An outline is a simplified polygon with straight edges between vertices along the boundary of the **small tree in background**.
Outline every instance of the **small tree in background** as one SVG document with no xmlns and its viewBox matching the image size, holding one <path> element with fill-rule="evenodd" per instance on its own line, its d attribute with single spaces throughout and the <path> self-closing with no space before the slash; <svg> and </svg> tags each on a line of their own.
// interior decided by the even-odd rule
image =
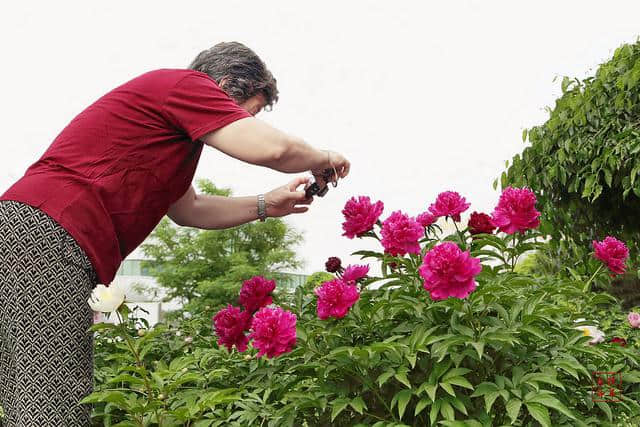
<svg viewBox="0 0 640 427">
<path fill-rule="evenodd" d="M 626 241 L 634 259 L 638 254 L 638 235 L 640 228 L 640 121 L 640 42 L 624 45 L 617 49 L 612 59 L 601 65 L 594 76 L 583 80 L 564 78 L 562 82 L 562 95 L 556 102 L 555 108 L 549 109 L 550 117 L 545 123 L 523 132 L 523 140 L 529 140 L 530 144 L 522 153 L 515 156 L 500 180 L 503 188 L 508 186 L 533 188 L 538 196 L 538 205 L 545 215 L 541 230 L 553 238 L 549 249 L 551 256 L 566 259 L 578 255 L 587 256 L 591 241 L 611 234 Z M 579 268 L 584 262 L 578 261 L 573 266 Z"/>
<path fill-rule="evenodd" d="M 150 242 L 142 246 L 145 254 L 151 258 L 147 263 L 152 269 L 159 284 L 168 291 L 167 300 L 178 298 L 183 301 L 185 311 L 199 312 L 204 310 L 213 311 L 229 303 L 235 303 L 243 281 L 259 274 L 272 279 L 280 279 L 279 271 L 297 269 L 301 264 L 292 248 L 302 241 L 302 235 L 294 230 L 280 219 L 271 218 L 264 222 L 255 222 L 224 230 L 204 230 L 176 226 L 165 217 L 152 233 Z M 218 188 L 209 180 L 200 180 L 197 185 L 202 193 L 211 195 L 230 196 L 232 190 Z"/>
</svg>

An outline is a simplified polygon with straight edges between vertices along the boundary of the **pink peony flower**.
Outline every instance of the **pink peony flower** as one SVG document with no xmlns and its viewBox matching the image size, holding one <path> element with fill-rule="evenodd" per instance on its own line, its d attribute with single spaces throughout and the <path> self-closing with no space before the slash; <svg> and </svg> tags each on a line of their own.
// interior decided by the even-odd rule
<svg viewBox="0 0 640 427">
<path fill-rule="evenodd" d="M 325 264 L 326 271 L 330 273 L 334 273 L 338 272 L 342 270 L 341 262 L 340 258 L 336 257 L 329 257 Z"/>
<path fill-rule="evenodd" d="M 602 261 L 609 269 L 613 275 L 623 274 L 626 269 L 625 263 L 629 256 L 629 250 L 623 242 L 613 237 L 608 236 L 601 242 L 593 241 L 594 257 Z"/>
<path fill-rule="evenodd" d="M 540 223 L 539 217 L 541 213 L 534 208 L 537 200 L 535 194 L 530 190 L 526 188 L 516 188 L 508 187 L 503 192 L 500 197 L 498 204 L 492 215 L 494 224 L 502 231 L 508 234 L 512 234 L 518 231 L 522 233 L 529 229 L 533 229 L 538 227 Z"/>
<path fill-rule="evenodd" d="M 632 328 L 640 328 L 640 314 L 635 312 L 629 312 L 628 316 L 628 320 L 629 324 Z"/>
<path fill-rule="evenodd" d="M 239 352 L 243 352 L 247 349 L 248 338 L 243 332 L 248 329 L 248 325 L 250 317 L 250 313 L 243 311 L 236 307 L 228 304 L 227 308 L 221 309 L 213 318 L 215 332 L 219 338 L 218 345 L 224 345 L 230 352 L 234 344 Z"/>
<path fill-rule="evenodd" d="M 468 224 L 469 231 L 472 235 L 484 233 L 485 234 L 492 234 L 496 227 L 493 222 L 491 217 L 484 213 L 473 212 L 470 217 Z"/>
<path fill-rule="evenodd" d="M 359 298 L 359 292 L 356 285 L 346 284 L 342 279 L 335 279 L 323 283 L 320 287 L 316 288 L 314 292 L 317 296 L 317 313 L 319 318 L 324 320 L 330 317 L 339 318 L 344 317 Z"/>
<path fill-rule="evenodd" d="M 437 217 L 428 211 L 426 211 L 416 216 L 416 221 L 422 225 L 423 227 L 427 227 L 435 223 L 437 219 Z"/>
<path fill-rule="evenodd" d="M 272 293 L 276 286 L 275 281 L 266 279 L 260 276 L 256 276 L 244 282 L 240 292 L 239 300 L 246 310 L 252 313 L 259 309 L 272 303 L 271 291 Z"/>
<path fill-rule="evenodd" d="M 355 282 L 363 278 L 368 274 L 369 270 L 369 265 L 349 265 L 342 274 L 342 280 L 348 283 L 351 282 Z"/>
<path fill-rule="evenodd" d="M 420 252 L 419 240 L 424 234 L 424 230 L 422 226 L 412 218 L 405 214 L 399 211 L 394 211 L 390 217 L 383 222 L 381 231 L 382 237 L 381 242 L 385 249 L 385 252 L 395 256 L 402 256 L 409 252 L 415 254 Z"/>
<path fill-rule="evenodd" d="M 345 218 L 345 222 L 343 222 L 342 227 L 344 231 L 343 235 L 349 238 L 359 237 L 363 234 L 373 229 L 373 225 L 377 222 L 384 209 L 384 205 L 381 201 L 371 204 L 370 198 L 366 196 L 361 196 L 357 199 L 354 197 L 347 201 L 342 212 Z"/>
<path fill-rule="evenodd" d="M 251 332 L 248 338 L 253 339 L 253 346 L 259 350 L 258 357 L 265 355 L 269 358 L 276 357 L 284 353 L 290 352 L 296 344 L 296 315 L 279 307 L 274 308 L 266 307 L 262 307 L 254 316 L 251 326 Z"/>
<path fill-rule="evenodd" d="M 424 255 L 423 263 L 419 269 L 419 273 L 424 280 L 424 287 L 430 294 L 431 300 L 441 300 L 450 297 L 465 298 L 476 288 L 477 284 L 474 279 L 482 270 L 479 259 L 471 257 L 469 251 L 462 252 L 454 242 L 444 242 L 434 247 Z"/>
<path fill-rule="evenodd" d="M 450 191 L 441 192 L 437 197 L 436 202 L 430 205 L 429 210 L 434 216 L 438 217 L 449 216 L 455 221 L 460 221 L 460 214 L 469 208 L 470 204 L 466 202 L 466 199 L 456 192 Z"/>
</svg>

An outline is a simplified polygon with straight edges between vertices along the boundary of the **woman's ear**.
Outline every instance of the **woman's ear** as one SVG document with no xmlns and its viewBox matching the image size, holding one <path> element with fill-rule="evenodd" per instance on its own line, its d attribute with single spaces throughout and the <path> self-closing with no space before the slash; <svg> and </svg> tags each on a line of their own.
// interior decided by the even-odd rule
<svg viewBox="0 0 640 427">
<path fill-rule="evenodd" d="M 218 84 L 221 89 L 222 89 L 226 92 L 225 88 L 227 81 L 228 83 L 229 77 L 227 76 L 225 76 L 221 78 Z"/>
</svg>

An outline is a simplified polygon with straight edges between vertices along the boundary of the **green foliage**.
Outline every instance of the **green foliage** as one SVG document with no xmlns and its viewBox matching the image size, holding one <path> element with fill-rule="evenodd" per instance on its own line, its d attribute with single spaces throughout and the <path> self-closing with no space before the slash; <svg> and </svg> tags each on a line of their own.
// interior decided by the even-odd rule
<svg viewBox="0 0 640 427">
<path fill-rule="evenodd" d="M 438 236 L 434 226 L 423 241 L 423 253 L 443 239 L 454 241 L 484 261 L 483 272 L 476 278 L 479 286 L 467 299 L 430 300 L 418 274 L 421 256 L 392 257 L 375 251 L 360 252 L 363 257 L 381 262 L 382 276 L 364 279 L 360 299 L 343 319 L 319 320 L 316 314 L 314 287 L 330 275 L 314 275 L 289 298 L 278 303 L 297 314 L 297 345 L 292 352 L 271 360 L 255 357 L 257 351 L 251 348 L 245 353 L 217 348 L 214 336 L 201 332 L 211 317 L 196 314 L 181 327 L 194 334 L 191 344 L 161 324 L 141 338 L 122 327 L 115 332 L 131 336 L 116 345 L 110 366 L 104 368 L 98 390 L 86 400 L 96 402 L 95 422 L 123 425 L 263 426 L 425 426 L 430 425 L 463 426 L 521 425 L 566 426 L 637 425 L 640 408 L 640 357 L 635 349 L 639 331 L 626 328 L 627 348 L 606 342 L 587 346 L 588 338 L 575 329 L 577 319 L 606 314 L 616 334 L 624 327 L 624 316 L 614 298 L 605 293 L 584 292 L 587 276 L 576 274 L 575 278 L 559 278 L 548 275 L 534 276 L 513 271 L 517 260 L 524 252 L 539 248 L 537 231 L 523 236 L 477 236 L 474 240 L 464 231 L 451 236 Z M 622 403 L 593 402 L 591 393 L 595 385 L 592 371 L 621 371 L 624 379 Z M 606 286 L 609 279 L 606 273 L 594 277 L 599 286 Z M 393 261 L 397 266 L 393 271 L 387 266 Z M 610 334 L 601 319 L 600 327 Z"/>
<path fill-rule="evenodd" d="M 292 270 L 298 268 L 300 264 L 292 248 L 302 240 L 302 236 L 281 220 L 271 218 L 264 222 L 255 222 L 224 230 L 201 230 L 175 226 L 166 219 L 162 220 L 151 236 L 150 243 L 143 245 L 143 251 L 152 258 L 148 264 L 152 269 L 159 284 L 168 290 L 167 299 L 180 298 L 185 302 L 183 309 L 190 312 L 216 309 L 229 303 L 235 303 L 241 283 L 248 278 L 258 275 L 277 279 L 279 270 Z M 201 192 L 212 195 L 229 196 L 232 192 L 228 189 L 218 189 L 208 180 L 200 180 L 199 185 Z"/>
<path fill-rule="evenodd" d="M 514 157 L 508 170 L 502 174 L 500 181 L 503 188 L 509 185 L 518 187 L 527 186 L 535 190 L 544 215 L 542 230 L 551 234 L 556 242 L 574 241 L 584 249 L 594 238 L 599 240 L 608 235 L 613 235 L 626 241 L 634 256 L 638 254 L 638 234 L 640 227 L 637 217 L 640 207 L 640 42 L 633 44 L 626 44 L 617 49 L 612 59 L 601 65 L 594 76 L 583 80 L 564 78 L 562 82 L 562 96 L 557 100 L 554 109 L 549 109 L 550 117 L 546 122 L 523 133 L 523 139 L 528 138 L 530 145 L 520 154 Z"/>
</svg>

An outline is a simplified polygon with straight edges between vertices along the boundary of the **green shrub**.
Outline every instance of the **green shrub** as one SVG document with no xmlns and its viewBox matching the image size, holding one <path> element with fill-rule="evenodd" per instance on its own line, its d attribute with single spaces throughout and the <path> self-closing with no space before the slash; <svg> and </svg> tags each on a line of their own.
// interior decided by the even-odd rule
<svg viewBox="0 0 640 427">
<path fill-rule="evenodd" d="M 422 241 L 422 254 L 442 240 L 452 240 L 485 263 L 476 289 L 468 298 L 431 301 L 417 272 L 422 256 L 393 257 L 377 252 L 358 252 L 364 257 L 381 262 L 383 275 L 364 280 L 359 301 L 343 319 L 321 320 L 317 318 L 313 279 L 297 290 L 291 299 L 282 298 L 278 303 L 298 314 L 298 343 L 293 351 L 274 359 L 255 358 L 256 350 L 250 347 L 246 354 L 219 348 L 210 332 L 211 318 L 197 313 L 182 326 L 195 335 L 189 345 L 162 324 L 139 337 L 121 327 L 97 325 L 96 329 L 128 338 L 116 345 L 108 366 L 100 369 L 101 384 L 87 402 L 96 402 L 95 423 L 120 425 L 263 426 L 437 425 L 453 426 L 530 425 L 637 425 L 640 408 L 638 333 L 628 327 L 614 297 L 607 293 L 584 292 L 587 275 L 561 279 L 551 275 L 533 276 L 512 271 L 517 257 L 538 247 L 539 232 L 530 231 L 523 237 L 482 235 L 471 238 L 466 231 L 440 237 L 435 226 Z M 621 403 L 593 402 L 594 371 L 618 371 L 623 381 Z M 629 343 L 625 348 L 608 342 L 592 345 L 575 326 L 597 322 L 607 335 L 623 333 Z M 600 286 L 608 286 L 609 277 L 603 273 L 593 279 Z M 587 318 L 586 322 L 574 323 L 579 318 Z M 392 272 L 389 263 L 397 263 Z"/>
</svg>

